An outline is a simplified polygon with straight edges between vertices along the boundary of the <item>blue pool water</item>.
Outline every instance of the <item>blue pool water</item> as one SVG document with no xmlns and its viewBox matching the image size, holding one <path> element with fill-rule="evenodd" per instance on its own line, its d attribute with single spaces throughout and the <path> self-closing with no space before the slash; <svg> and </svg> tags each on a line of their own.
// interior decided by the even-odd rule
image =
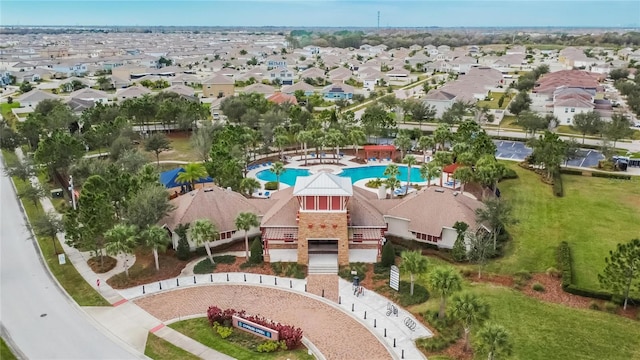
<svg viewBox="0 0 640 360">
<path fill-rule="evenodd" d="M 353 183 L 363 179 L 374 178 L 387 178 L 383 174 L 387 166 L 383 165 L 379 165 L 377 166 L 371 166 L 352 168 L 347 168 L 337 175 L 343 177 L 350 177 L 352 182 Z M 421 177 L 419 168 L 412 166 L 410 182 L 423 182 L 426 180 Z M 403 182 L 407 181 L 407 166 L 398 166 L 400 173 L 398 179 Z"/>
<path fill-rule="evenodd" d="M 286 167 L 286 171 L 280 176 L 280 181 L 285 184 L 292 186 L 295 184 L 295 181 L 298 176 L 306 176 L 311 175 L 307 169 L 287 168 Z M 256 173 L 256 177 L 259 179 L 265 181 L 276 181 L 277 179 L 275 174 L 268 169 Z"/>
<path fill-rule="evenodd" d="M 351 178 L 352 183 L 363 179 L 376 178 L 387 178 L 383 174 L 386 168 L 386 165 L 369 166 L 353 168 L 346 168 L 336 175 Z M 295 185 L 295 181 L 298 176 L 308 176 L 310 172 L 306 169 L 289 168 L 281 175 L 280 180 L 281 182 L 291 186 Z M 276 176 L 268 169 L 266 169 L 257 173 L 256 177 L 261 180 L 266 181 L 276 181 Z M 423 182 L 425 181 L 420 174 L 419 168 L 413 166 L 411 173 L 411 182 Z M 407 166 L 399 166 L 400 173 L 399 180 L 405 182 L 407 181 Z"/>
</svg>

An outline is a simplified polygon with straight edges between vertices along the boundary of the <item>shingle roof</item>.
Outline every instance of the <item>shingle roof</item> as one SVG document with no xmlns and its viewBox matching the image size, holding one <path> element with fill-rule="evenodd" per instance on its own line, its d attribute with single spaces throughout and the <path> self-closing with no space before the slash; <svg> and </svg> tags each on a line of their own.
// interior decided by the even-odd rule
<svg viewBox="0 0 640 360">
<path fill-rule="evenodd" d="M 198 189 L 174 199 L 169 202 L 176 207 L 172 212 L 159 222 L 160 225 L 165 225 L 172 230 L 179 224 L 183 224 L 190 223 L 198 219 L 206 218 L 212 221 L 218 228 L 220 232 L 236 230 L 235 219 L 240 212 L 251 212 L 257 215 L 262 215 L 261 210 L 250 202 L 241 194 L 215 186 L 204 189 Z"/>
<path fill-rule="evenodd" d="M 203 81 L 202 84 L 206 84 L 225 85 L 234 84 L 234 80 L 230 77 L 224 75 L 218 74 L 216 74 L 216 75 Z"/>
<path fill-rule="evenodd" d="M 17 100 L 19 102 L 36 102 L 50 99 L 51 100 L 60 99 L 60 97 L 43 91 L 38 89 L 34 89 L 20 96 Z"/>
<path fill-rule="evenodd" d="M 456 95 L 440 90 L 431 90 L 425 97 L 425 99 L 430 100 L 443 100 L 447 101 L 452 100 L 456 98 Z"/>
<path fill-rule="evenodd" d="M 454 196 L 454 191 L 448 189 L 436 188 L 427 188 L 415 193 L 409 194 L 395 206 L 387 211 L 385 215 L 410 220 L 409 230 L 421 233 L 435 235 L 441 234 L 443 227 L 452 227 L 456 221 L 463 221 L 468 224 L 472 228 L 476 228 L 475 213 L 476 209 L 483 206 L 481 202 L 461 194 Z M 442 192 L 434 190 L 442 190 Z"/>
<path fill-rule="evenodd" d="M 332 196 L 353 196 L 353 188 L 350 178 L 342 177 L 326 172 L 320 172 L 310 176 L 302 177 L 298 177 L 295 184 L 293 192 L 293 196 L 321 195 Z"/>
</svg>

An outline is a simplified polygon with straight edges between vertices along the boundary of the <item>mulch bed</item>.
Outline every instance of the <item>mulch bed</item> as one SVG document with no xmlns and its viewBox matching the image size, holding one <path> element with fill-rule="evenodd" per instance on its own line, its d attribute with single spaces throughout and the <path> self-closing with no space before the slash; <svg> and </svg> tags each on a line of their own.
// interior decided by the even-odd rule
<svg viewBox="0 0 640 360">
<path fill-rule="evenodd" d="M 460 360 L 470 360 L 474 357 L 473 351 L 464 351 L 464 339 L 462 336 L 459 340 L 439 353 L 436 354 L 441 355 L 445 355 L 453 359 Z"/>
<path fill-rule="evenodd" d="M 116 266 L 117 262 L 115 258 L 108 256 L 104 256 L 102 260 L 102 267 L 101 265 L 101 261 L 100 257 L 93 257 L 88 260 L 87 263 L 92 270 L 93 271 L 98 274 L 105 273 L 111 270 Z"/>
<path fill-rule="evenodd" d="M 156 271 L 154 258 L 151 251 L 145 249 L 141 249 L 135 252 L 136 258 L 136 262 L 129 269 L 129 277 L 123 272 L 113 276 L 107 280 L 107 283 L 115 289 L 122 289 L 162 280 L 178 277 L 188 262 L 189 261 L 182 261 L 176 258 L 174 250 L 168 250 L 164 253 L 159 253 L 159 271 Z"/>
<path fill-rule="evenodd" d="M 246 262 L 246 257 L 236 257 L 236 261 L 232 264 L 217 264 L 214 272 L 218 273 L 235 272 L 240 272 L 253 273 L 267 275 L 275 275 L 269 263 L 263 263 L 259 265 L 255 265 L 250 267 L 241 268 L 240 265 Z"/>
<path fill-rule="evenodd" d="M 483 283 L 489 283 L 503 286 L 508 287 L 513 287 L 514 283 L 514 279 L 510 276 L 491 274 L 483 273 L 479 279 L 477 272 L 473 271 L 464 276 L 472 282 Z"/>
</svg>

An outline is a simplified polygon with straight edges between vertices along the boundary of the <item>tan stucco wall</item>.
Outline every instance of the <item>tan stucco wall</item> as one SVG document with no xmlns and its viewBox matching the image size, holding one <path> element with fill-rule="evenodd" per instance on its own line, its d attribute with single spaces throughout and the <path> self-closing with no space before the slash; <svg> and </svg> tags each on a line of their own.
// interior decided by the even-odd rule
<svg viewBox="0 0 640 360">
<path fill-rule="evenodd" d="M 338 265 L 348 265 L 349 261 L 348 226 L 346 212 L 301 212 L 299 217 L 298 242 L 298 264 L 308 265 L 308 239 L 338 239 Z M 320 226 L 324 224 L 324 227 Z"/>
<path fill-rule="evenodd" d="M 222 92 L 225 97 L 234 95 L 235 88 L 235 84 L 203 84 L 203 97 L 210 97 L 217 98 L 219 93 Z"/>
</svg>

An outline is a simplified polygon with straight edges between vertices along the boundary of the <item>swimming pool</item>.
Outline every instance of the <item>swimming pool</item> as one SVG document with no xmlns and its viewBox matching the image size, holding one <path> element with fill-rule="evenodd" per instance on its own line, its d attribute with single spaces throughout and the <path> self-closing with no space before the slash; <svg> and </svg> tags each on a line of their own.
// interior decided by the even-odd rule
<svg viewBox="0 0 640 360">
<path fill-rule="evenodd" d="M 385 165 L 378 165 L 374 166 L 367 166 L 352 168 L 346 168 L 336 175 L 351 178 L 352 183 L 363 179 L 374 178 L 387 178 L 383 174 L 387 166 Z M 298 176 L 308 176 L 310 172 L 306 169 L 292 168 L 287 168 L 285 172 L 280 177 L 280 181 L 285 184 L 292 186 L 295 184 L 295 181 Z M 257 178 L 264 181 L 276 181 L 276 177 L 268 168 L 255 174 Z M 411 176 L 411 182 L 422 182 L 426 181 L 420 176 L 420 169 L 416 167 L 412 167 Z M 400 173 L 399 180 L 405 182 L 407 181 L 407 166 L 398 166 Z"/>
<path fill-rule="evenodd" d="M 387 167 L 386 165 L 377 165 L 375 166 L 369 166 L 350 168 L 346 168 L 336 175 L 343 177 L 350 177 L 353 183 L 363 179 L 374 178 L 379 178 L 383 179 L 388 177 L 383 175 L 384 172 Z M 416 167 L 412 167 L 410 180 L 412 183 L 417 182 L 425 182 L 420 173 L 420 169 Z M 403 182 L 407 182 L 407 166 L 398 165 L 400 173 L 398 179 Z"/>
<path fill-rule="evenodd" d="M 309 171 L 306 169 L 290 168 L 286 168 L 286 171 L 280 175 L 280 182 L 292 186 L 295 184 L 295 181 L 298 176 L 306 176 L 310 175 Z M 260 171 L 256 175 L 256 177 L 261 180 L 269 182 L 270 181 L 277 181 L 276 175 L 269 169 Z"/>
</svg>

